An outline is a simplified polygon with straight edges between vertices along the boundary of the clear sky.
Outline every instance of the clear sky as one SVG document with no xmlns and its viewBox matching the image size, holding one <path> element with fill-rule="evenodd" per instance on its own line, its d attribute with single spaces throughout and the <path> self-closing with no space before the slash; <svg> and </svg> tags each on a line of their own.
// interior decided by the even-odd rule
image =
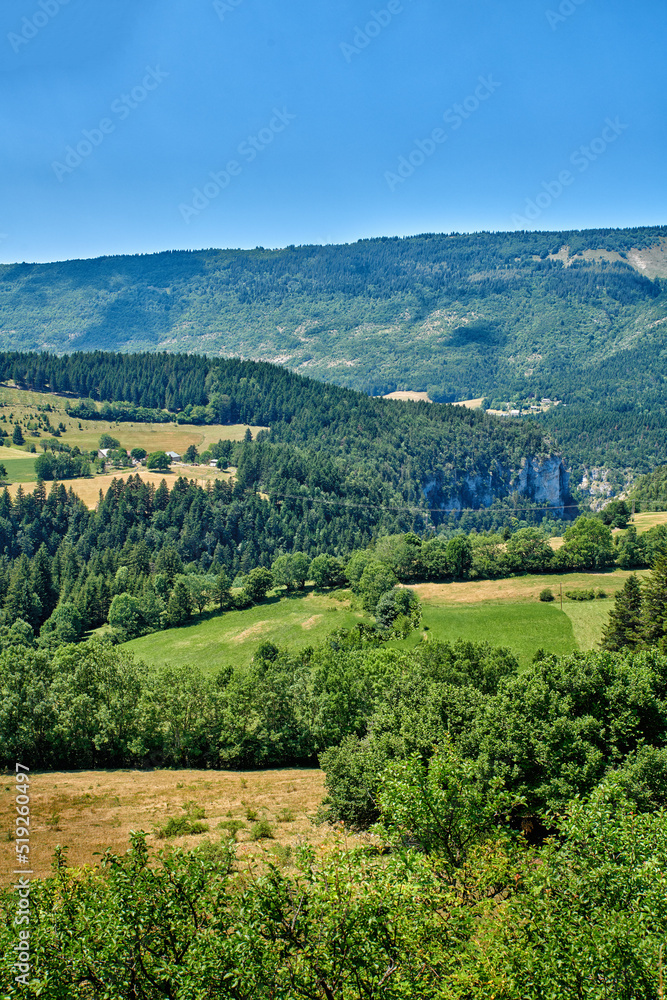
<svg viewBox="0 0 667 1000">
<path fill-rule="evenodd" d="M 0 261 L 53 260 L 179 248 L 244 247 L 341 242 L 382 235 L 527 228 L 556 229 L 663 224 L 667 222 L 667 4 L 661 0 L 323 0 L 4 0 L 0 9 L 0 115 L 3 155 L 0 164 Z"/>
</svg>

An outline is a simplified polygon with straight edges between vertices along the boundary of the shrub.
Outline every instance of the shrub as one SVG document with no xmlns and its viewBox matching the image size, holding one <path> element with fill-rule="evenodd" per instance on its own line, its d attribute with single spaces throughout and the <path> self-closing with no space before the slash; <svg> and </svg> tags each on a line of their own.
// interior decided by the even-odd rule
<svg viewBox="0 0 667 1000">
<path fill-rule="evenodd" d="M 205 817 L 205 809 L 192 800 L 183 804 L 184 816 L 170 817 L 164 825 L 156 828 L 155 835 L 161 839 L 187 835 L 196 835 L 209 831 L 209 825 L 199 821 Z"/>
<path fill-rule="evenodd" d="M 251 840 L 256 841 L 263 839 L 273 839 L 274 836 L 270 824 L 266 818 L 263 818 L 256 823 L 255 823 L 251 829 L 250 834 Z"/>
<path fill-rule="evenodd" d="M 289 808 L 285 808 L 281 809 L 277 816 L 277 821 L 280 823 L 286 823 L 293 822 L 295 818 L 293 811 Z"/>
<path fill-rule="evenodd" d="M 196 857 L 205 862 L 211 862 L 219 866 L 227 869 L 231 868 L 234 860 L 233 847 L 229 839 L 222 839 L 216 843 L 206 838 L 196 846 L 191 852 L 191 856 Z"/>
<path fill-rule="evenodd" d="M 188 835 L 198 835 L 209 831 L 209 825 L 193 819 L 186 815 L 177 817 L 170 817 L 165 824 L 156 828 L 155 835 L 160 839 L 170 838 Z"/>
<path fill-rule="evenodd" d="M 411 589 L 395 587 L 389 591 L 383 594 L 378 601 L 375 610 L 376 623 L 379 628 L 388 629 L 394 629 L 399 635 L 407 635 L 411 629 L 419 626 L 422 610 L 415 593 Z"/>
<path fill-rule="evenodd" d="M 292 857 L 292 850 L 291 845 L 284 845 L 277 843 L 271 847 L 271 852 L 276 859 L 275 863 L 280 867 L 284 867 L 290 864 Z"/>
<path fill-rule="evenodd" d="M 236 835 L 240 829 L 246 829 L 246 823 L 240 820 L 231 820 L 221 821 L 216 828 L 228 831 L 229 835 L 231 839 L 236 839 Z"/>
<path fill-rule="evenodd" d="M 253 821 L 257 820 L 257 811 L 249 807 L 246 810 L 246 817 L 249 821 Z"/>
<path fill-rule="evenodd" d="M 576 601 L 586 601 L 595 599 L 595 591 L 592 589 L 582 589 L 578 590 L 573 590 L 565 591 L 565 595 L 568 599 Z"/>
<path fill-rule="evenodd" d="M 539 599 L 542 602 L 550 602 L 554 601 L 554 596 L 552 590 L 549 588 L 545 588 L 540 592 Z"/>
<path fill-rule="evenodd" d="M 182 807 L 188 816 L 194 819 L 202 819 L 206 817 L 205 808 L 201 806 L 194 801 L 191 800 L 184 804 Z"/>
</svg>

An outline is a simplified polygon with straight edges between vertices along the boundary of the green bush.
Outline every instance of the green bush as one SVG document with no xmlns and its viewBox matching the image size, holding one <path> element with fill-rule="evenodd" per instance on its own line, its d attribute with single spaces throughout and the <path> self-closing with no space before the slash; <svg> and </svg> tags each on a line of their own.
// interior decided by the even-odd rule
<svg viewBox="0 0 667 1000">
<path fill-rule="evenodd" d="M 192 800 L 183 804 L 182 808 L 183 808 L 187 816 L 193 819 L 202 819 L 206 817 L 205 808 Z"/>
<path fill-rule="evenodd" d="M 539 599 L 542 602 L 550 602 L 554 601 L 554 596 L 552 590 L 549 588 L 545 588 L 540 592 Z"/>
<path fill-rule="evenodd" d="M 565 596 L 569 599 L 575 601 L 586 601 L 595 599 L 596 595 L 594 589 L 581 589 L 577 590 L 569 590 L 565 591 Z"/>
<path fill-rule="evenodd" d="M 155 835 L 160 839 L 165 839 L 188 835 L 198 835 L 209 831 L 209 825 L 193 819 L 186 815 L 178 817 L 170 817 L 165 824 L 156 828 Z"/>
<path fill-rule="evenodd" d="M 263 839 L 273 839 L 274 835 L 270 824 L 266 818 L 263 818 L 252 826 L 250 833 L 251 840 L 256 841 Z"/>
<path fill-rule="evenodd" d="M 217 827 L 219 829 L 226 830 L 229 834 L 230 838 L 235 839 L 239 830 L 246 828 L 246 823 L 240 820 L 226 820 L 219 823 Z"/>
</svg>

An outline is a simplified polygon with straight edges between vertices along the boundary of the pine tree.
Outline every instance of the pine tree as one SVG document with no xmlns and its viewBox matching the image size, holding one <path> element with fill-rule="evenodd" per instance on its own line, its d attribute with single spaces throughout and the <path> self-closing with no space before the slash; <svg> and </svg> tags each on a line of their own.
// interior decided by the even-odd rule
<svg viewBox="0 0 667 1000">
<path fill-rule="evenodd" d="M 40 623 L 42 612 L 41 602 L 38 596 L 33 592 L 29 559 L 23 554 L 15 564 L 13 570 L 5 604 L 6 622 L 10 625 L 20 619 L 35 627 Z"/>
<path fill-rule="evenodd" d="M 666 620 L 667 610 L 667 553 L 664 552 L 658 556 L 653 565 L 651 574 L 644 586 L 642 606 L 642 630 L 644 643 L 649 646 L 655 646 L 664 641 L 667 633 L 667 624 Z"/>
<path fill-rule="evenodd" d="M 613 651 L 629 648 L 634 649 L 641 644 L 643 631 L 642 610 L 642 595 L 638 577 L 634 574 L 629 577 L 621 591 L 616 594 L 614 607 L 610 614 L 608 622 L 604 629 L 601 644 L 602 648 Z"/>
<path fill-rule="evenodd" d="M 192 600 L 188 589 L 182 580 L 178 580 L 175 585 L 168 602 L 166 615 L 167 623 L 173 627 L 181 625 L 189 619 L 192 609 Z"/>
<path fill-rule="evenodd" d="M 215 585 L 215 598 L 219 605 L 220 611 L 225 610 L 231 604 L 231 587 L 229 578 L 224 568 L 217 574 Z"/>
<path fill-rule="evenodd" d="M 42 543 L 33 561 L 31 574 L 33 590 L 41 602 L 42 609 L 41 618 L 42 622 L 49 618 L 58 603 L 58 593 L 53 581 L 51 570 L 51 561 L 46 546 Z"/>
</svg>

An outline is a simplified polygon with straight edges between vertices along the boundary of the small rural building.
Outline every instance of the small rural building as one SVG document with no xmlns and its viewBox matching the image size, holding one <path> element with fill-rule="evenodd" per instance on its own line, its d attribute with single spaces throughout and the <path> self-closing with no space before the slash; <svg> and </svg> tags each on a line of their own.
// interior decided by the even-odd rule
<svg viewBox="0 0 667 1000">
<path fill-rule="evenodd" d="M 167 451 L 166 454 L 171 460 L 173 462 L 181 462 L 181 455 L 173 451 Z"/>
</svg>

